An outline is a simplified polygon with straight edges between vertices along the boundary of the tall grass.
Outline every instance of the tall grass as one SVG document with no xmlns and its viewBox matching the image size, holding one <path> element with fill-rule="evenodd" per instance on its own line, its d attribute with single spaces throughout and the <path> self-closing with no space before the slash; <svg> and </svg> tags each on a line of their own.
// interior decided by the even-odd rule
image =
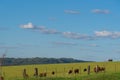
<svg viewBox="0 0 120 80">
<path fill-rule="evenodd" d="M 120 80 L 120 75 L 119 77 L 120 73 L 110 73 L 108 74 L 104 74 L 90 75 L 83 76 L 69 77 L 56 77 L 52 78 L 54 77 L 50 78 L 52 77 L 43 78 L 37 77 L 39 78 L 33 77 L 27 79 L 17 78 L 5 79 L 8 80 Z"/>
<path fill-rule="evenodd" d="M 7 78 L 4 80 L 14 80 L 12 79 L 18 80 L 22 80 L 23 77 L 22 74 L 24 67 L 27 71 L 27 73 L 31 78 L 28 80 L 34 80 L 34 79 L 33 75 L 35 71 L 34 72 L 34 68 L 36 68 L 37 67 L 39 71 L 39 73 L 43 72 L 47 72 L 47 78 L 40 78 L 40 80 L 44 79 L 47 80 L 51 79 L 52 80 L 66 80 L 64 79 L 69 80 L 87 80 L 85 79 L 89 77 L 90 79 L 90 80 L 94 80 L 94 79 L 92 79 L 92 74 L 93 76 L 93 78 L 98 78 L 97 80 L 99 80 L 99 78 L 100 77 L 104 77 L 108 75 L 111 75 L 112 73 L 116 73 L 120 72 L 120 62 L 90 62 L 88 63 L 77 63 L 61 64 L 49 64 L 33 65 L 29 65 L 13 66 L 4 66 L 2 69 L 2 73 L 5 78 Z M 93 69 L 96 65 L 103 66 L 105 66 L 106 70 L 105 74 L 104 72 L 102 72 L 96 75 L 93 71 Z M 69 76 L 68 71 L 71 69 L 76 69 L 77 67 L 80 71 L 80 73 L 76 75 L 74 74 L 70 74 Z M 84 72 L 83 70 L 85 67 L 86 69 L 89 64 L 91 67 L 91 71 L 90 75 L 87 75 L 87 72 Z M 55 75 L 50 74 L 52 73 L 50 72 L 55 71 Z M 115 76 L 111 76 L 109 77 L 113 77 Z M 108 79 L 104 79 L 102 80 L 106 80 Z M 115 80 L 114 78 L 113 80 Z"/>
</svg>

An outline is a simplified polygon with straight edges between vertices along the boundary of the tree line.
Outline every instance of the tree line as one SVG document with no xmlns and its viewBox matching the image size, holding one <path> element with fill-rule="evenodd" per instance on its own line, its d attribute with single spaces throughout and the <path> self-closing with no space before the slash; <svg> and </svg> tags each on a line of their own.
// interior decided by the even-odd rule
<svg viewBox="0 0 120 80">
<path fill-rule="evenodd" d="M 44 58 L 37 57 L 33 58 L 3 58 L 5 59 L 0 58 L 0 62 L 3 62 L 1 64 L 5 66 L 18 65 L 25 65 L 38 64 L 49 64 L 62 63 L 71 63 L 84 62 L 88 62 L 90 61 L 79 60 L 71 58 Z"/>
</svg>

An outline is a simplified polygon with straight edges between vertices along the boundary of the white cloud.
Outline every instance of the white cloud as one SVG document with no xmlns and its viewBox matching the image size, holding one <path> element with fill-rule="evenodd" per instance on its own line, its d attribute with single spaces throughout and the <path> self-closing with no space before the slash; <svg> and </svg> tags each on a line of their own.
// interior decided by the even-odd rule
<svg viewBox="0 0 120 80">
<path fill-rule="evenodd" d="M 68 32 L 63 32 L 63 36 L 68 38 L 77 39 L 85 39 L 89 40 L 90 39 L 94 39 L 92 37 L 87 35 L 78 33 Z"/>
<path fill-rule="evenodd" d="M 22 25 L 19 27 L 26 29 L 34 29 L 36 27 L 30 22 L 27 24 Z"/>
<path fill-rule="evenodd" d="M 95 31 L 95 35 L 99 37 L 108 37 L 112 35 L 112 32 L 106 31 Z"/>
<path fill-rule="evenodd" d="M 103 10 L 99 9 L 95 9 L 91 11 L 94 13 L 101 14 L 109 14 L 111 12 L 108 10 Z"/>
<path fill-rule="evenodd" d="M 60 33 L 60 32 L 54 29 L 47 29 L 46 27 L 42 26 L 38 28 L 35 29 L 41 30 L 40 31 L 41 33 L 48 34 L 56 34 Z"/>
<path fill-rule="evenodd" d="M 41 33 L 48 34 L 56 34 L 60 33 L 60 32 L 54 29 L 47 29 L 46 27 L 42 26 L 38 27 L 33 25 L 32 23 L 29 23 L 27 24 L 19 26 L 24 29 L 33 29 L 37 31 L 40 31 Z"/>
<path fill-rule="evenodd" d="M 114 32 L 112 36 L 112 38 L 120 38 L 120 32 Z"/>
<path fill-rule="evenodd" d="M 96 37 L 100 37 L 105 38 L 103 37 L 107 38 L 105 37 L 110 38 L 120 38 L 120 32 L 113 32 L 107 31 L 103 30 L 105 31 L 95 31 L 95 35 Z"/>
<path fill-rule="evenodd" d="M 89 35 L 77 33 L 68 31 L 69 32 L 62 32 L 58 31 L 55 29 L 49 29 L 43 26 L 38 27 L 33 25 L 32 23 L 29 23 L 21 26 L 20 25 L 21 28 L 26 29 L 30 29 L 34 30 L 39 31 L 44 34 L 59 34 L 66 38 L 75 39 L 79 39 L 83 40 L 81 39 L 88 40 L 93 40 L 98 39 L 102 38 L 100 39 L 104 38 L 115 39 L 120 38 L 120 32 L 114 32 L 105 30 L 103 31 L 96 31 L 95 30 L 94 35 L 91 35 L 87 34 Z"/>
<path fill-rule="evenodd" d="M 57 30 L 53 29 L 49 29 L 43 28 L 45 29 L 41 29 L 40 31 L 45 34 L 58 34 L 59 32 Z"/>
<path fill-rule="evenodd" d="M 76 10 L 65 10 L 64 12 L 68 14 L 80 14 L 80 12 Z"/>
</svg>

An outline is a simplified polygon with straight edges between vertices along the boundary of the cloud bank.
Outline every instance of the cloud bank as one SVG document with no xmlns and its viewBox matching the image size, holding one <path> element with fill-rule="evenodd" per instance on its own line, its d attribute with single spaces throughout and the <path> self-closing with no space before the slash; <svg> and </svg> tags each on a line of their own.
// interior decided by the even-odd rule
<svg viewBox="0 0 120 80">
<path fill-rule="evenodd" d="M 92 13 L 101 14 L 109 14 L 111 12 L 109 10 L 105 9 L 106 10 L 98 9 L 94 9 L 93 8 Z"/>
<path fill-rule="evenodd" d="M 113 32 L 107 31 L 103 30 L 105 31 L 95 31 L 95 36 L 101 38 L 115 38 L 113 39 L 117 38 L 120 38 L 120 32 Z"/>
<path fill-rule="evenodd" d="M 27 24 L 21 25 L 20 28 L 27 29 L 29 29 L 39 31 L 44 34 L 56 34 L 61 33 L 56 30 L 54 29 L 49 29 L 43 26 L 41 26 L 39 27 L 34 25 L 30 22 Z"/>
<path fill-rule="evenodd" d="M 20 26 L 20 28 L 25 29 L 29 29 L 38 31 L 42 33 L 43 34 L 57 34 L 55 35 L 59 34 L 65 38 L 73 39 L 86 40 L 90 40 L 105 39 L 105 38 L 112 39 L 119 39 L 120 37 L 120 32 L 114 31 L 109 31 L 105 30 L 101 31 L 94 31 L 93 35 L 86 34 L 82 34 L 68 31 L 62 32 L 55 29 L 49 29 L 43 26 L 37 27 L 39 26 L 35 26 L 31 23 L 30 23 Z"/>
<path fill-rule="evenodd" d="M 34 29 L 36 27 L 30 22 L 27 24 L 21 25 L 20 27 L 24 29 Z"/>
<path fill-rule="evenodd" d="M 90 36 L 83 34 L 71 32 L 63 32 L 62 35 L 67 38 L 78 39 L 92 39 L 91 36 Z"/>
<path fill-rule="evenodd" d="M 65 10 L 63 11 L 67 14 L 80 14 L 80 12 L 76 10 Z"/>
</svg>

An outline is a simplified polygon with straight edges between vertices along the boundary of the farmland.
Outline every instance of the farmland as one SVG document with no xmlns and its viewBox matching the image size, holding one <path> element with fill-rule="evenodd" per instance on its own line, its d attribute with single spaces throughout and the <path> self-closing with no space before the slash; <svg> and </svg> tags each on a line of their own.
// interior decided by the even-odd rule
<svg viewBox="0 0 120 80">
<path fill-rule="evenodd" d="M 48 78 L 48 80 L 49 80 L 50 77 L 50 79 L 54 79 L 58 80 L 57 79 L 60 78 L 59 80 L 65 80 L 63 79 L 67 78 L 67 80 L 72 80 L 70 79 L 76 78 L 75 80 L 79 79 L 80 80 L 79 78 L 81 77 L 82 78 L 86 77 L 89 78 L 87 77 L 92 78 L 97 76 L 94 75 L 105 77 L 102 75 L 112 75 L 114 72 L 114 74 L 116 77 L 115 73 L 120 73 L 120 62 L 91 62 L 89 63 L 77 63 L 61 64 L 49 64 L 33 65 L 29 65 L 13 66 L 3 66 L 2 69 L 2 74 L 5 78 L 7 80 L 18 79 L 22 78 L 21 79 L 23 78 L 22 72 L 23 74 L 23 69 L 26 69 L 26 72 L 29 76 L 31 78 L 35 78 L 33 76 L 35 72 L 34 69 L 34 68 L 38 68 L 38 72 L 40 73 L 42 72 L 46 72 L 47 74 L 47 76 L 46 77 L 42 77 L 43 79 L 47 79 Z M 93 69 L 96 65 L 103 66 L 107 69 L 106 70 L 105 72 L 101 72 L 97 74 L 95 73 L 94 73 Z M 69 74 L 68 75 L 68 71 L 72 69 L 79 69 L 80 71 L 80 73 L 78 74 L 73 74 L 75 73 Z M 91 72 L 90 75 L 86 74 L 88 73 L 83 71 L 83 70 L 88 67 L 89 64 L 91 68 L 90 71 Z M 52 75 L 51 72 L 54 71 L 55 73 L 55 75 Z M 34 79 L 30 79 L 32 80 Z"/>
</svg>

